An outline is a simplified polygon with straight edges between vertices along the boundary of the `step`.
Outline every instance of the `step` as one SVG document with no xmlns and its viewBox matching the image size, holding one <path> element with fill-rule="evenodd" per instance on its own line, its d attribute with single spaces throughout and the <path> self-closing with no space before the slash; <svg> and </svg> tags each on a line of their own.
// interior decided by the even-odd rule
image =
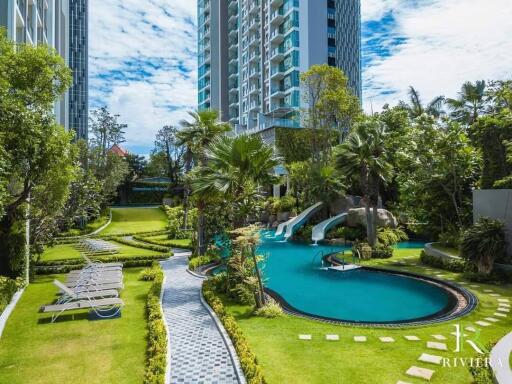
<svg viewBox="0 0 512 384">
<path fill-rule="evenodd" d="M 433 336 L 436 340 L 441 341 L 447 340 L 447 338 L 445 336 L 441 335 L 432 335 L 432 338 Z"/>
<path fill-rule="evenodd" d="M 393 343 L 395 342 L 394 338 L 390 337 L 379 337 L 379 340 L 384 343 Z"/>
<path fill-rule="evenodd" d="M 354 336 L 354 341 L 357 342 L 365 342 L 367 341 L 367 337 L 365 336 Z"/>
<path fill-rule="evenodd" d="M 306 334 L 302 334 L 298 335 L 298 337 L 300 340 L 310 340 L 312 339 L 312 335 Z"/>
<path fill-rule="evenodd" d="M 335 334 L 329 334 L 327 335 L 326 336 L 326 340 L 329 341 L 339 341 L 339 335 Z"/>
<path fill-rule="evenodd" d="M 447 351 L 448 349 L 446 343 L 436 342 L 429 341 L 428 343 L 427 341 L 427 348 L 432 349 L 444 351 Z"/>
<path fill-rule="evenodd" d="M 491 325 L 492 324 L 485 321 L 477 321 L 474 323 L 480 326 L 487 327 Z"/>
<path fill-rule="evenodd" d="M 423 353 L 419 358 L 418 361 L 439 365 L 441 364 L 443 357 L 435 355 L 432 355 L 427 353 Z"/>
<path fill-rule="evenodd" d="M 420 341 L 420 338 L 416 336 L 412 335 L 413 336 L 404 336 L 405 339 L 409 341 Z"/>
<path fill-rule="evenodd" d="M 406 372 L 406 375 L 417 378 L 423 379 L 429 381 L 430 381 L 435 371 L 425 368 L 423 368 L 415 366 L 411 366 Z"/>
</svg>

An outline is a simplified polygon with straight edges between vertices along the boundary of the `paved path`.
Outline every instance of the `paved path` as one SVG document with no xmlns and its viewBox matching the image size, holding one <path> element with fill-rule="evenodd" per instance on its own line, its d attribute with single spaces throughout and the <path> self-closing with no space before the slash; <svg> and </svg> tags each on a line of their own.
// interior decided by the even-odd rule
<svg viewBox="0 0 512 384">
<path fill-rule="evenodd" d="M 217 384 L 245 383 L 244 379 L 239 378 L 236 368 L 239 364 L 235 352 L 231 353 L 227 343 L 209 312 L 202 303 L 200 293 L 202 279 L 195 277 L 187 272 L 189 251 L 174 249 L 174 256 L 161 263 L 166 279 L 163 292 L 163 310 L 169 333 L 170 349 L 170 383 L 192 383 Z"/>
</svg>

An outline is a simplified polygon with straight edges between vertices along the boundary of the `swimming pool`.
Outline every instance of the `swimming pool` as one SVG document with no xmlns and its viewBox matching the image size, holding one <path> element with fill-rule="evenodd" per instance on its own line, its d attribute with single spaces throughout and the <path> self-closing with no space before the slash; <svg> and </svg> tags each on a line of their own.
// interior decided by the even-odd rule
<svg viewBox="0 0 512 384">
<path fill-rule="evenodd" d="M 406 323 L 432 319 L 446 314 L 457 306 L 457 296 L 440 284 L 430 282 L 416 277 L 363 268 L 346 272 L 329 271 L 322 267 L 322 255 L 351 248 L 340 246 L 335 247 L 322 245 L 314 246 L 290 242 L 282 242 L 271 239 L 271 232 L 263 232 L 262 243 L 259 248 L 259 253 L 268 255 L 263 270 L 265 285 L 269 292 L 282 301 L 284 305 L 295 312 L 319 318 L 345 322 L 364 323 Z M 402 244 L 403 248 L 416 248 L 419 244 Z"/>
</svg>

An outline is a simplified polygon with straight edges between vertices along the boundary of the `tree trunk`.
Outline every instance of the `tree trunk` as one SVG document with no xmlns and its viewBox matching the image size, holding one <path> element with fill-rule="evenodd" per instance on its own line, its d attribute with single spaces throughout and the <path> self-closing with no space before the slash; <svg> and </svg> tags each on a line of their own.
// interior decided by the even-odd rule
<svg viewBox="0 0 512 384">
<path fill-rule="evenodd" d="M 258 265 L 255 250 L 251 250 L 253 260 L 255 265 L 255 269 L 257 277 L 259 290 L 259 299 L 256 303 L 258 308 L 260 308 L 266 304 L 264 289 L 260 271 Z"/>
<path fill-rule="evenodd" d="M 365 201 L 365 208 L 366 222 L 367 236 L 367 240 L 371 247 L 372 246 L 371 241 L 373 237 L 372 232 L 372 217 L 370 209 L 369 201 Z"/>
<path fill-rule="evenodd" d="M 204 201 L 200 200 L 198 203 L 198 252 L 201 256 L 205 254 L 206 253 L 205 234 L 205 222 L 204 205 Z"/>
<path fill-rule="evenodd" d="M 371 223 L 372 231 L 372 236 L 371 240 L 368 244 L 373 248 L 377 243 L 377 225 L 378 209 L 375 205 L 372 208 L 372 219 Z"/>
</svg>

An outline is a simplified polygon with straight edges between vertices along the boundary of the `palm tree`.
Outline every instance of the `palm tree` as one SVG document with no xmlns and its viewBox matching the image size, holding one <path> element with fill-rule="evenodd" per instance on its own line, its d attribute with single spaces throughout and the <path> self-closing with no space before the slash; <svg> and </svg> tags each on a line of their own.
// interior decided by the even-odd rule
<svg viewBox="0 0 512 384">
<path fill-rule="evenodd" d="M 446 103 L 452 111 L 451 116 L 458 121 L 469 125 L 473 124 L 481 114 L 485 113 L 485 98 L 486 82 L 482 80 L 475 83 L 468 82 L 464 83 L 458 95 L 459 95 L 457 99 L 447 99 Z"/>
<path fill-rule="evenodd" d="M 279 160 L 274 156 L 273 148 L 264 143 L 259 136 L 251 136 L 244 135 L 233 138 L 225 136 L 215 139 L 205 152 L 206 163 L 197 169 L 190 183 L 195 194 L 210 195 L 210 196 L 219 195 L 225 200 L 229 200 L 236 213 L 234 220 L 235 227 L 245 224 L 249 214 L 253 212 L 256 201 L 262 197 L 261 191 L 262 187 L 276 183 L 274 168 L 279 164 Z"/>
<path fill-rule="evenodd" d="M 381 183 L 386 183 L 392 172 L 392 166 L 387 160 L 387 155 L 384 143 L 386 132 L 383 124 L 374 118 L 367 118 L 360 122 L 349 135 L 347 139 L 338 149 L 336 155 L 336 163 L 341 172 L 349 178 L 357 181 L 361 188 L 365 204 L 365 209 L 367 225 L 367 233 L 368 243 L 373 247 L 377 241 L 377 207 Z"/>
<path fill-rule="evenodd" d="M 177 134 L 178 144 L 187 146 L 187 162 L 186 169 L 190 170 L 192 162 L 196 162 L 200 165 L 204 165 L 205 161 L 205 148 L 216 138 L 230 131 L 231 127 L 226 123 L 221 122 L 219 118 L 219 112 L 215 110 L 206 110 L 200 111 L 188 112 L 193 121 L 184 120 L 180 122 L 182 128 Z M 198 251 L 200 255 L 204 254 L 206 250 L 204 235 L 205 218 L 204 217 L 205 201 L 199 198 L 198 205 Z M 184 207 L 184 225 L 186 228 L 188 213 L 188 204 L 189 190 L 188 185 L 185 186 Z"/>
<path fill-rule="evenodd" d="M 404 103 L 403 105 L 408 112 L 410 117 L 413 119 L 418 117 L 425 113 L 433 117 L 437 118 L 444 114 L 443 108 L 442 108 L 445 101 L 445 96 L 438 96 L 433 99 L 425 106 L 422 102 L 419 93 L 414 87 L 410 86 L 408 92 L 410 100 L 409 103 Z"/>
</svg>

